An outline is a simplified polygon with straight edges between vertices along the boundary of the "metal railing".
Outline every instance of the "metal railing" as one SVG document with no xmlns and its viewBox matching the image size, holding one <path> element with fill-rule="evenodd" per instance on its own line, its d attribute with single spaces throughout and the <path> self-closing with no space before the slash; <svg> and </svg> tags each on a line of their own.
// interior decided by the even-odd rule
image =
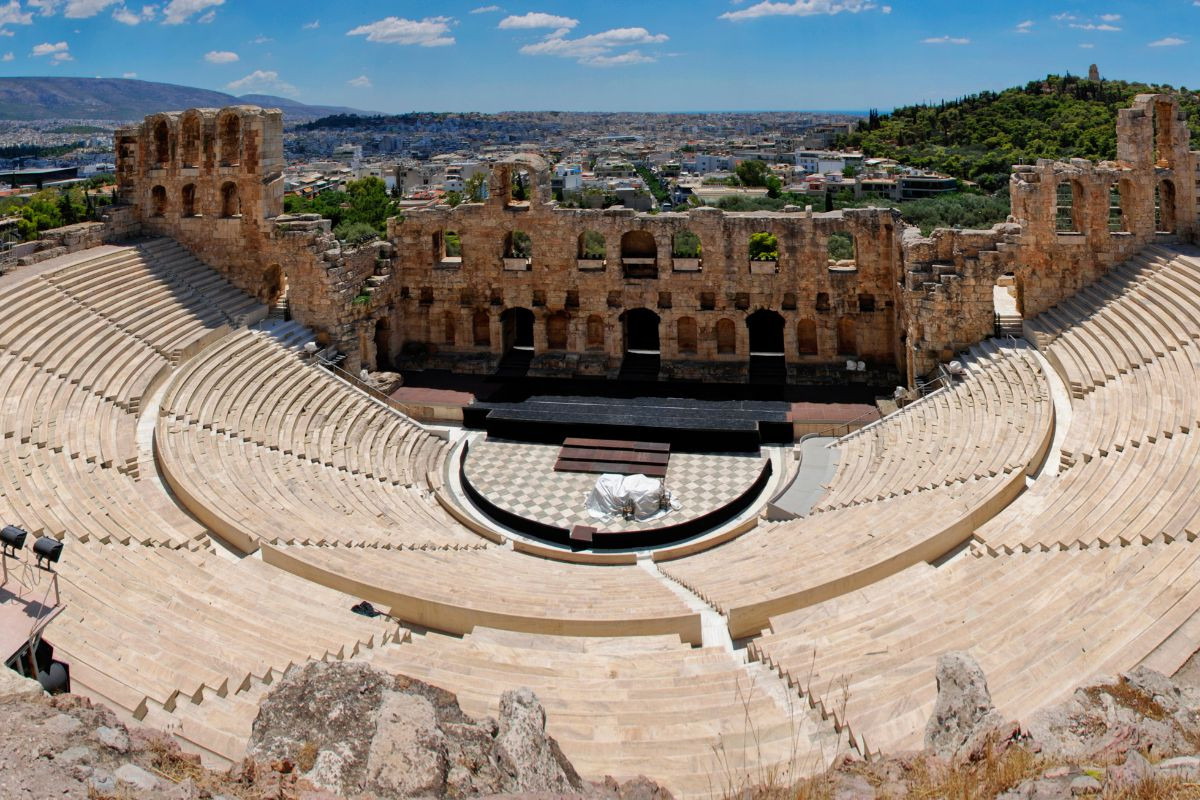
<svg viewBox="0 0 1200 800">
<path fill-rule="evenodd" d="M 402 414 L 416 424 L 408 412 L 407 407 L 397 401 L 381 391 L 363 381 L 358 377 L 341 368 L 333 361 L 317 355 L 313 363 L 328 370 L 336 376 L 344 380 L 395 411 Z"/>
</svg>

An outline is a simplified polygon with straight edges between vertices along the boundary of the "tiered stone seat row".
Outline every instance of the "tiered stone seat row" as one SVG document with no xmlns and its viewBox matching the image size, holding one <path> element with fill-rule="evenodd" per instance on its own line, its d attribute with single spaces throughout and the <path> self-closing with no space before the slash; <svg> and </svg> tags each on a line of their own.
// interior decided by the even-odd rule
<svg viewBox="0 0 1200 800">
<path fill-rule="evenodd" d="M 1061 460 L 1066 467 L 1158 440 L 1162 437 L 1192 431 L 1200 422 L 1200 394 L 1195 390 L 1200 383 L 1200 345 L 1188 342 L 1096 388 L 1082 397 L 1074 399 L 1072 420 L 1061 446 Z"/>
<path fill-rule="evenodd" d="M 180 246 L 169 240 L 156 240 L 136 249 L 131 248 L 47 275 L 45 280 L 75 303 L 90 310 L 153 348 L 167 358 L 177 363 L 182 354 L 210 335 L 265 317 L 265 306 L 239 290 Z"/>
<path fill-rule="evenodd" d="M 33 534 L 75 541 L 130 542 L 192 548 L 207 546 L 206 529 L 184 514 L 164 495 L 150 484 L 138 482 L 120 471 L 8 437 L 0 442 L 0 504 L 6 523 L 17 524 Z"/>
<path fill-rule="evenodd" d="M 249 686 L 250 680 L 273 680 L 294 663 L 315 658 L 350 658 L 366 647 L 377 646 L 407 633 L 393 623 L 361 617 L 349 611 L 356 599 L 310 583 L 249 557 L 235 563 L 215 554 L 130 545 L 124 546 L 79 542 L 59 565 L 63 598 L 68 607 L 54 622 L 54 644 L 71 663 L 74 686 L 140 719 L 152 705 L 169 711 L 179 704 L 202 699 L 205 691 L 221 695 Z"/>
<path fill-rule="evenodd" d="M 637 566 L 596 566 L 549 561 L 494 547 L 471 550 L 367 550 L 348 548 L 263 544 L 263 560 L 309 579 L 389 608 L 398 618 L 421 626 L 453 633 L 468 633 L 478 626 L 547 634 L 598 636 L 677 634 L 687 642 L 700 643 L 700 617 L 654 576 Z"/>
<path fill-rule="evenodd" d="M 169 365 L 168 359 L 148 345 L 87 308 L 79 305 L 41 279 L 37 278 L 8 290 L 0 301 L 0 350 L 53 374 L 105 399 L 134 414 L 140 409 L 143 397 L 164 374 Z"/>
<path fill-rule="evenodd" d="M 358 392 L 325 371 L 302 363 L 295 349 L 286 345 L 291 335 L 286 328 L 269 333 L 247 330 L 228 337 L 208 348 L 190 362 L 173 382 L 161 409 L 165 418 L 189 421 L 325 465 L 395 484 L 436 486 L 448 447 L 445 441 L 424 431 L 415 423 Z"/>
<path fill-rule="evenodd" d="M 426 491 L 338 469 L 190 423 L 160 419 L 156 437 L 160 468 L 168 483 L 191 511 L 230 543 L 249 553 L 263 541 L 287 543 L 332 544 L 378 547 L 481 547 L 485 540 L 455 522 Z"/>
<path fill-rule="evenodd" d="M 1200 436 L 1180 433 L 1170 438 L 1163 438 L 1080 464 L 1056 476 L 1044 476 L 1019 499 L 976 532 L 976 536 L 989 552 L 1011 552 L 1025 549 L 1102 546 L 1177 538 L 1195 530 L 1200 519 Z"/>
<path fill-rule="evenodd" d="M 1067 300 L 1025 324 L 1033 333 L 1038 346 L 1061 372 L 1074 397 L 1079 397 L 1110 381 L 1200 336 L 1195 320 L 1200 319 L 1200 263 L 1163 248 L 1149 248 Z"/>
<path fill-rule="evenodd" d="M 1116 673 L 1140 662 L 1200 608 L 1200 543 L 1182 540 L 1171 543 L 1028 553 L 998 557 L 965 555 L 937 569 L 922 563 L 858 591 L 771 619 L 771 632 L 750 644 L 754 655 L 776 667 L 814 703 L 840 720 L 863 751 L 918 749 L 936 696 L 935 667 L 939 654 L 952 650 L 970 651 L 986 672 L 994 702 L 1007 719 L 1024 719 L 1036 708 L 1064 699 L 1087 676 Z"/>
<path fill-rule="evenodd" d="M 8 388 L 0 402 L 0 430 L 5 438 L 13 438 L 20 443 L 32 443 L 126 472 L 134 472 L 137 464 L 136 417 L 113 402 L 43 368 L 37 367 L 9 351 L 0 351 L 0 384 Z"/>
<path fill-rule="evenodd" d="M 993 340 L 977 346 L 963 360 L 968 375 L 952 386 L 910 405 L 875 425 L 838 440 L 839 464 L 828 494 L 814 507 L 820 511 L 925 490 L 953 482 L 1037 468 L 1051 437 L 1053 413 L 1047 381 L 1038 361 L 1027 346 Z"/>
<path fill-rule="evenodd" d="M 1001 509 L 1025 485 L 1023 472 L 1010 475 L 959 482 L 921 492 L 824 512 L 785 523 L 767 524 L 720 547 L 660 565 L 662 571 L 728 615 L 731 634 L 736 637 L 751 635 L 766 627 L 770 616 L 808 605 L 866 586 L 917 562 L 936 559 L 969 538 L 977 526 Z"/>
<path fill-rule="evenodd" d="M 622 780 L 649 774 L 679 797 L 729 796 L 728 790 L 760 782 L 767 771 L 778 770 L 781 781 L 823 768 L 839 752 L 838 739 L 831 726 L 805 710 L 799 697 L 774 697 L 732 653 L 718 648 L 694 649 L 681 645 L 677 637 L 649 637 L 645 642 L 628 639 L 580 639 L 479 629 L 463 639 L 436 634 L 414 635 L 410 643 L 374 649 L 365 657 L 376 667 L 424 680 L 454 692 L 465 711 L 478 717 L 498 715 L 500 694 L 507 688 L 531 687 L 547 710 L 547 729 L 583 777 L 599 781 L 606 773 Z"/>
</svg>

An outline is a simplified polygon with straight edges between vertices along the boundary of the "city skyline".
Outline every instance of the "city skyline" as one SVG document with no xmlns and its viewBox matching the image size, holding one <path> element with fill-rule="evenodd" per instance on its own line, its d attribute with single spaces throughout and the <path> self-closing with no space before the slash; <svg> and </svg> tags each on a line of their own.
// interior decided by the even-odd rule
<svg viewBox="0 0 1200 800">
<path fill-rule="evenodd" d="M 1105 77 L 1186 85 L 1200 84 L 1200 67 L 1190 33 L 1200 21 L 1200 1 L 1041 4 L 1023 1 L 972 6 L 953 2 L 887 2 L 867 0 L 713 0 L 643 4 L 587 2 L 486 3 L 479 0 L 430 4 L 365 0 L 333 17 L 327 4 L 303 1 L 280 6 L 247 0 L 169 0 L 155 4 L 117 0 L 0 0 L 0 74 L 133 78 L 246 94 L 275 94 L 311 104 L 340 105 L 381 112 L 543 110 L 652 111 L 861 110 L 943 99 L 1020 84 L 1051 73 L 1084 74 L 1094 61 Z"/>
</svg>

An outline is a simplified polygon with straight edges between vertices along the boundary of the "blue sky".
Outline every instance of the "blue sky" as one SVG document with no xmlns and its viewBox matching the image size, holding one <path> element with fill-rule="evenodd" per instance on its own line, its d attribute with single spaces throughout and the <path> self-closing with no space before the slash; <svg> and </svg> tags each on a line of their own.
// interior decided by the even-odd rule
<svg viewBox="0 0 1200 800">
<path fill-rule="evenodd" d="M 1021 84 L 1051 72 L 1083 74 L 1094 61 L 1106 77 L 1200 86 L 1200 0 L 1061 2 L 941 0 L 592 0 L 520 2 L 387 0 L 153 0 L 0 0 L 0 75 L 126 76 L 227 91 L 286 95 L 300 101 L 396 112 L 414 110 L 711 110 L 883 108 Z"/>
</svg>

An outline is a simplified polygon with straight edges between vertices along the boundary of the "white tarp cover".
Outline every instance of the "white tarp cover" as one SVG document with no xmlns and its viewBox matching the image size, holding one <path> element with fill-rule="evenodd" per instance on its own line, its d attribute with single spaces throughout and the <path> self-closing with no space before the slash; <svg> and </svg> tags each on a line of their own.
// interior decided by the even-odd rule
<svg viewBox="0 0 1200 800">
<path fill-rule="evenodd" d="M 603 474 L 598 479 L 586 502 L 586 508 L 590 516 L 598 519 L 621 515 L 628 501 L 632 501 L 634 508 L 634 518 L 640 521 L 651 519 L 666 512 L 660 508 L 660 497 L 662 493 L 662 484 L 661 480 L 638 474 L 633 475 Z"/>
</svg>

